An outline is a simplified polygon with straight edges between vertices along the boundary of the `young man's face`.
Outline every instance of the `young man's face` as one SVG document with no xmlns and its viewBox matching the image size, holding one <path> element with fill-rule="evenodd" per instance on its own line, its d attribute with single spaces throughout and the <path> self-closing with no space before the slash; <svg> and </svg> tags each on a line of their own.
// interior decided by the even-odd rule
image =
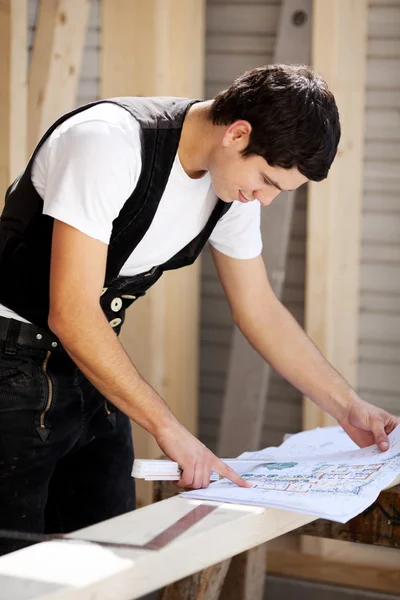
<svg viewBox="0 0 400 600">
<path fill-rule="evenodd" d="M 210 174 L 213 187 L 219 198 L 226 202 L 238 201 L 243 202 L 258 201 L 265 206 L 269 205 L 276 196 L 282 191 L 295 190 L 309 180 L 295 168 L 287 169 L 270 166 L 262 156 L 253 156 L 243 157 L 241 153 L 248 145 L 251 129 L 246 121 L 237 121 L 228 127 L 221 143 L 215 148 L 210 166 Z"/>
</svg>

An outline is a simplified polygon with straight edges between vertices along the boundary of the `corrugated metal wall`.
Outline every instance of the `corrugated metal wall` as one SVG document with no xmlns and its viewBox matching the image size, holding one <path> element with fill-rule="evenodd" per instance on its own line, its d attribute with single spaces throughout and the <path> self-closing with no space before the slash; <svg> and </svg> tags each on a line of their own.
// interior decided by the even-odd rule
<svg viewBox="0 0 400 600">
<path fill-rule="evenodd" d="M 219 91 L 229 85 L 233 79 L 247 69 L 262 65 L 272 61 L 281 7 L 281 2 L 274 0 L 255 1 L 251 0 L 207 0 L 206 75 L 206 97 L 211 98 Z M 232 329 L 230 314 L 212 262 L 210 251 L 206 249 L 203 256 L 202 278 L 201 345 L 200 378 L 200 438 L 213 450 L 218 433 L 222 399 L 226 378 Z M 297 431 L 301 429 L 301 394 L 274 372 L 272 377 L 265 418 L 264 445 L 273 445 L 281 443 L 283 434 L 288 431 Z M 306 203 L 304 188 L 296 205 L 290 246 L 287 279 L 283 301 L 299 322 L 303 325 L 304 298 Z"/>
</svg>

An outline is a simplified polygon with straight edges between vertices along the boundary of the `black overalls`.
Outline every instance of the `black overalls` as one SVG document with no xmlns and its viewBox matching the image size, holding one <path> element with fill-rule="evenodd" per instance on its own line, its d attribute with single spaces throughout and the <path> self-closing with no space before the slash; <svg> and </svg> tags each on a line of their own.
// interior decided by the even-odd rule
<svg viewBox="0 0 400 600">
<path fill-rule="evenodd" d="M 48 327 L 50 258 L 53 218 L 42 214 L 43 202 L 32 183 L 31 171 L 36 152 L 57 126 L 70 117 L 98 103 L 92 103 L 61 117 L 44 135 L 23 173 L 7 191 L 5 207 L 0 222 L 0 302 L 33 324 L 0 317 L 0 507 L 0 528 L 31 532 L 59 532 L 75 530 L 126 512 L 134 508 L 134 485 L 130 473 L 134 459 L 129 418 L 107 402 L 77 368 Z M 119 277 L 120 270 L 151 225 L 167 183 L 177 151 L 186 110 L 196 101 L 176 98 L 118 98 L 101 102 L 114 102 L 128 110 L 141 126 L 142 169 L 137 186 L 114 221 L 108 252 L 105 283 L 100 302 L 110 324 L 118 335 L 124 319 L 125 309 L 152 286 L 165 271 L 191 264 L 198 256 L 219 219 L 230 206 L 219 200 L 202 232 L 166 263 L 154 266 L 149 272 L 132 277 Z M 11 551 L 20 546 L 0 542 L 0 552 Z"/>
</svg>

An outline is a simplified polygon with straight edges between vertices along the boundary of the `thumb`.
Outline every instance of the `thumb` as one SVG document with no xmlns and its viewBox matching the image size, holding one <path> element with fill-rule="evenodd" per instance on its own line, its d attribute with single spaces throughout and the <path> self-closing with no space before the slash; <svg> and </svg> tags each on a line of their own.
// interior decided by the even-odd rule
<svg viewBox="0 0 400 600">
<path fill-rule="evenodd" d="M 372 427 L 372 432 L 374 436 L 375 442 L 378 446 L 383 452 L 388 450 L 390 445 L 388 437 L 385 431 L 383 421 L 379 421 L 381 420 L 375 422 Z"/>
</svg>

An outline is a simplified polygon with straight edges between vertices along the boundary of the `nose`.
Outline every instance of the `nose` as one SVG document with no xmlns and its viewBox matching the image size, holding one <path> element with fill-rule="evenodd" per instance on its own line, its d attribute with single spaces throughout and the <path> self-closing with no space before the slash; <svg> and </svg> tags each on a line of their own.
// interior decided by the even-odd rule
<svg viewBox="0 0 400 600">
<path fill-rule="evenodd" d="M 267 188 L 269 189 L 265 189 L 254 191 L 253 193 L 253 197 L 254 197 L 264 206 L 268 206 L 276 197 L 280 192 L 281 191 L 275 188 Z"/>
</svg>

